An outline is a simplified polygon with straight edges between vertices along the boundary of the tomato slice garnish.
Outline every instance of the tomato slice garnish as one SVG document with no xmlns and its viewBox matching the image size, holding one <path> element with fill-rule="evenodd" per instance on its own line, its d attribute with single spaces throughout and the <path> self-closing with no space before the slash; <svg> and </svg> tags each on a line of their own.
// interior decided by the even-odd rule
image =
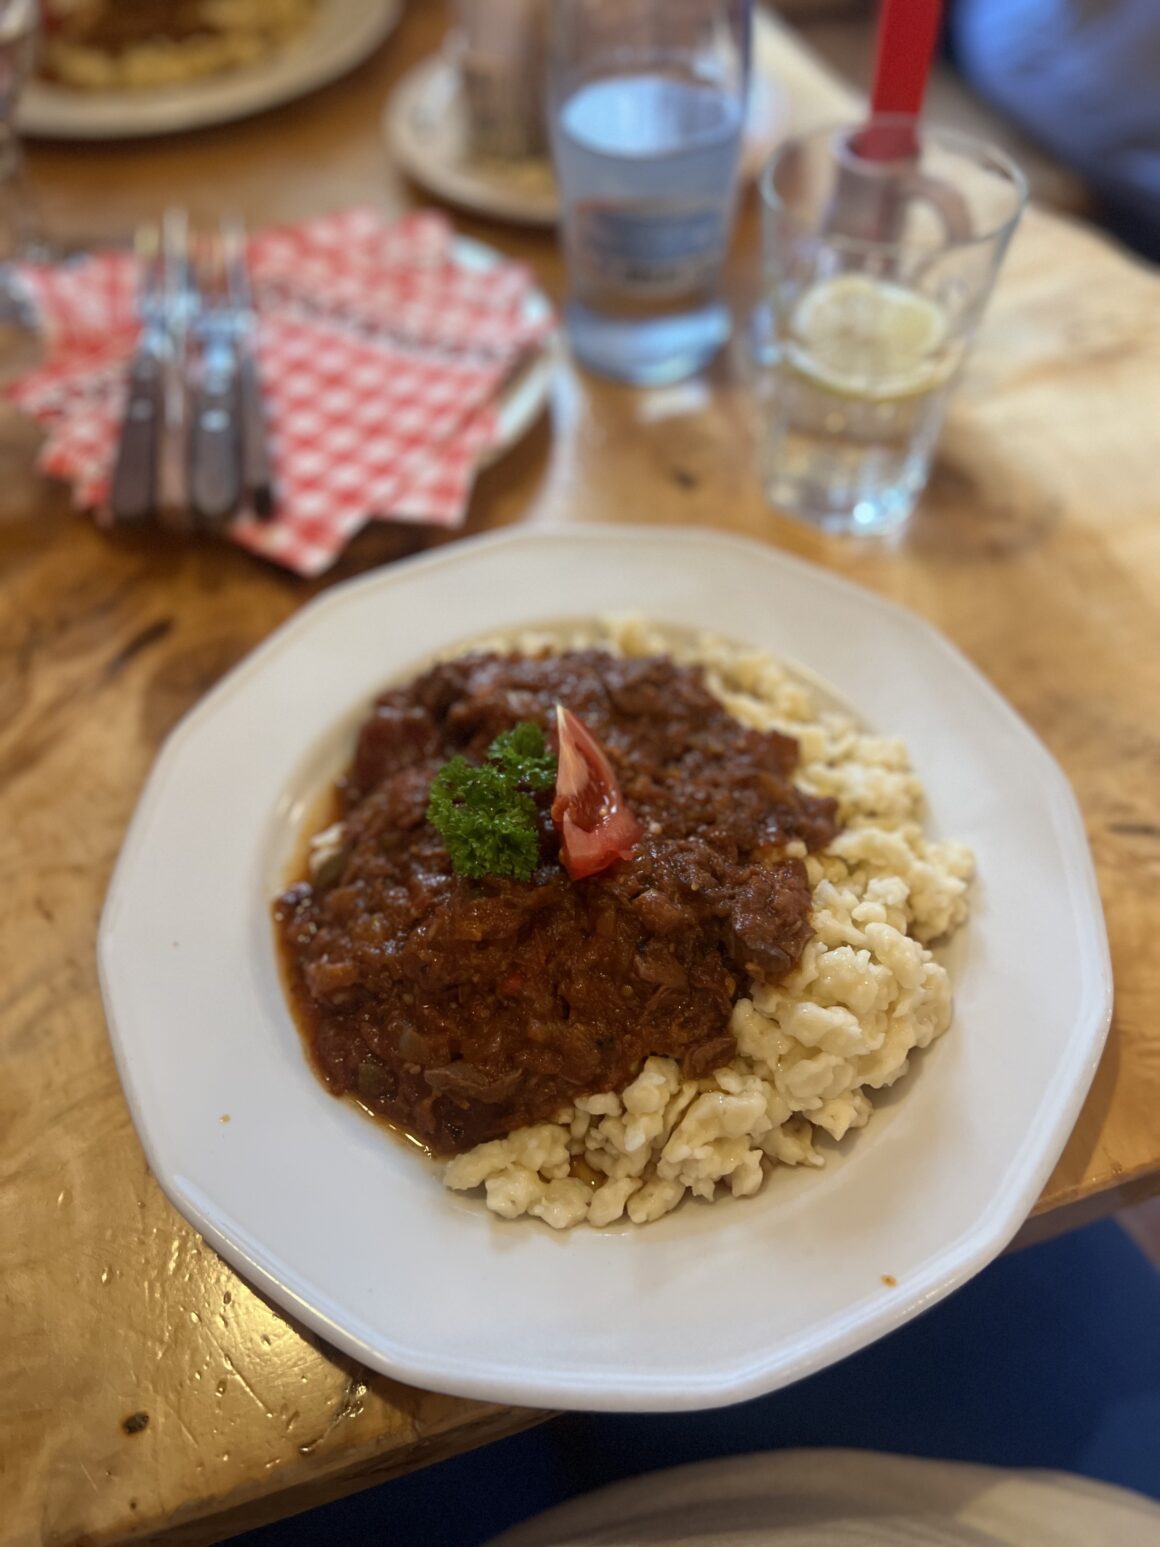
<svg viewBox="0 0 1160 1547">
<path fill-rule="evenodd" d="M 643 827 L 624 802 L 614 771 L 600 742 L 577 715 L 558 703 L 556 710 L 559 745 L 557 778 L 551 816 L 561 836 L 561 861 L 571 879 L 578 880 L 601 872 L 617 860 L 630 858 L 633 847 L 643 835 Z"/>
</svg>

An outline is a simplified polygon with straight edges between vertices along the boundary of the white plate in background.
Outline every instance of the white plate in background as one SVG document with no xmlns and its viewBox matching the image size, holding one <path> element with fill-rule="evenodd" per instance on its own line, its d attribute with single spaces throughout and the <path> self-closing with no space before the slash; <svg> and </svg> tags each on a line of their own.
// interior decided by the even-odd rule
<svg viewBox="0 0 1160 1547">
<path fill-rule="evenodd" d="M 259 1290 L 354 1357 L 405 1382 L 491 1401 L 610 1410 L 677 1410 L 724 1404 L 776 1389 L 881 1337 L 959 1286 L 1001 1251 L 1030 1211 L 1070 1133 L 1094 1073 L 1111 1014 L 1109 946 L 1082 821 L 1066 778 L 1025 723 L 951 644 L 912 613 L 764 544 L 697 530 L 601 525 L 462 541 L 324 592 L 232 671 L 169 736 L 144 791 L 110 886 L 98 940 L 102 988 L 119 1072 L 152 1169 L 175 1206 Z M 535 1220 L 500 1221 L 477 1199 L 446 1191 L 431 1164 L 325 1090 L 307 1063 L 279 982 L 269 912 L 311 803 L 378 688 L 461 640 L 551 619 L 631 611 L 748 642 L 814 671 L 878 730 L 903 736 L 929 796 L 931 830 L 970 843 L 979 862 L 970 921 L 955 938 L 955 1024 L 820 1171 L 777 1168 L 756 1198 L 682 1207 L 656 1224 L 555 1234 Z"/>
<path fill-rule="evenodd" d="M 301 33 L 252 64 L 170 86 L 131 90 L 85 91 L 35 77 L 23 92 L 18 110 L 18 129 L 33 138 L 97 140 L 131 138 L 198 129 L 233 121 L 289 102 L 336 80 L 364 61 L 395 29 L 401 16 L 401 0 L 321 0 L 315 17 Z"/>
<path fill-rule="evenodd" d="M 678 1467 L 616 1484 L 563 1505 L 494 1539 L 488 1547 L 657 1547 L 718 1547 L 727 1542 L 750 1547 L 1013 1547 L 1091 1547 L 1097 1543 L 1126 1547 L 1153 1547 L 1160 1538 L 1160 1506 L 1136 1493 L 1085 1478 L 1044 1471 L 1022 1471 L 853 1450 L 793 1449 Z"/>
</svg>

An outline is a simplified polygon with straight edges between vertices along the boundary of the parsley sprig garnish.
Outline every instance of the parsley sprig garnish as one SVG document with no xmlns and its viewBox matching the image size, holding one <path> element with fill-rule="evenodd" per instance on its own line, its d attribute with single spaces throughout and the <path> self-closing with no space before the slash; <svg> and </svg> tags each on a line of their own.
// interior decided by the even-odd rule
<svg viewBox="0 0 1160 1547">
<path fill-rule="evenodd" d="M 524 721 L 498 736 L 489 747 L 488 758 L 501 766 L 513 781 L 533 791 L 543 791 L 554 787 L 557 773 L 557 759 L 547 747 L 542 729 L 536 723 Z"/>
<path fill-rule="evenodd" d="M 539 836 L 536 807 L 531 793 L 553 788 L 556 776 L 556 759 L 547 748 L 541 728 L 532 722 L 523 722 L 497 737 L 488 750 L 488 759 L 483 765 L 473 765 L 457 755 L 440 770 L 431 784 L 427 818 L 443 838 L 454 870 L 464 877 L 504 876 L 529 880 L 539 861 Z"/>
</svg>

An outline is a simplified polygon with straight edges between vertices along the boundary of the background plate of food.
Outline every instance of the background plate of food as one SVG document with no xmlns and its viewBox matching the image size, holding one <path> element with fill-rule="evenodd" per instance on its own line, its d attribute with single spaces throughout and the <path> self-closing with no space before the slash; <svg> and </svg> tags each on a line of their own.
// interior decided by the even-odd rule
<svg viewBox="0 0 1160 1547">
<path fill-rule="evenodd" d="M 19 112 L 20 130 L 34 137 L 80 139 L 132 138 L 194 129 L 235 120 L 289 102 L 335 80 L 362 62 L 396 28 L 401 0 L 49 0 L 37 74 L 22 96 Z"/>
<path fill-rule="evenodd" d="M 769 547 L 706 532 L 595 528 L 468 541 L 334 589 L 305 609 L 225 679 L 170 737 L 145 790 L 110 888 L 98 945 L 103 991 L 120 1074 L 154 1173 L 175 1205 L 237 1269 L 314 1330 L 373 1367 L 433 1389 L 531 1405 L 643 1410 L 706 1407 L 770 1391 L 881 1336 L 963 1282 L 1003 1248 L 1031 1208 L 1069 1134 L 1103 1048 L 1112 996 L 1106 935 L 1081 818 L 1063 774 L 1024 723 L 950 644 L 912 614 Z"/>
</svg>

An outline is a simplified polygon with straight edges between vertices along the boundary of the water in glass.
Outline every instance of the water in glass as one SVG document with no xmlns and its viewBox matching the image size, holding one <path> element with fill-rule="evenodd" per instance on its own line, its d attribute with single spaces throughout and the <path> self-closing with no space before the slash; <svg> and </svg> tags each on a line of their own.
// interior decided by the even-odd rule
<svg viewBox="0 0 1160 1547">
<path fill-rule="evenodd" d="M 741 40 L 731 69 L 698 51 L 696 46 L 604 48 L 574 68 L 559 67 L 552 114 L 553 154 L 563 197 L 563 231 L 572 292 L 566 313 L 572 345 L 580 359 L 597 370 L 641 385 L 672 381 L 694 372 L 717 351 L 729 334 L 730 318 L 718 286 L 732 222 L 743 114 L 746 41 Z M 656 11 L 658 33 L 683 14 L 732 10 L 748 18 L 748 7 L 674 0 L 671 9 L 634 0 L 626 11 Z"/>
<path fill-rule="evenodd" d="M 869 534 L 891 530 L 907 520 L 925 483 L 954 380 L 972 339 L 1025 198 L 1025 181 L 1007 157 L 966 137 L 923 129 L 912 121 L 880 117 L 869 126 L 890 133 L 892 143 L 914 147 L 888 160 L 860 153 L 867 125 L 819 131 L 785 142 L 763 177 L 766 330 L 762 339 L 764 416 L 762 451 L 765 484 L 772 505 L 830 531 Z"/>
<path fill-rule="evenodd" d="M 915 290 L 881 278 L 854 272 L 811 285 L 793 306 L 776 311 L 764 446 L 768 494 L 773 502 L 803 514 L 826 529 L 877 532 L 907 517 L 925 482 L 930 456 L 939 431 L 951 382 L 965 348 L 937 301 Z"/>
</svg>

